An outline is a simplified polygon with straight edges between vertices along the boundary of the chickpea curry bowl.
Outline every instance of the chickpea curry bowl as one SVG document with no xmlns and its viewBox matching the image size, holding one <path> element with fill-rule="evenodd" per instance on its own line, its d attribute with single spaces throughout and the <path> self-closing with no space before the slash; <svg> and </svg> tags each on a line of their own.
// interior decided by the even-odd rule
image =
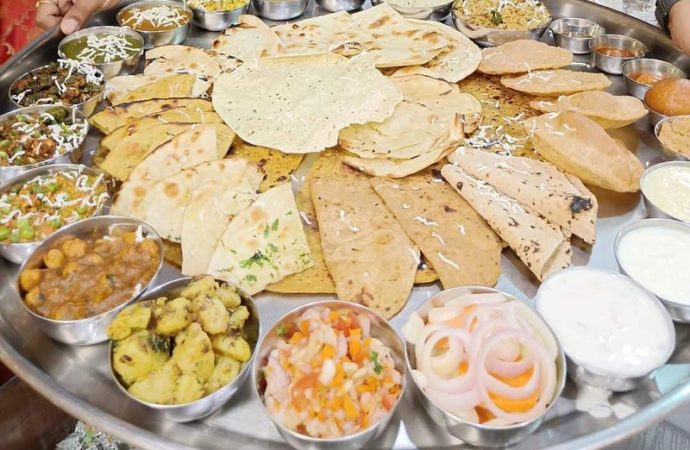
<svg viewBox="0 0 690 450">
<path fill-rule="evenodd" d="M 195 420 L 210 414 L 224 404 L 236 391 L 246 376 L 253 357 L 259 334 L 259 319 L 252 300 L 232 286 L 209 275 L 193 278 L 185 277 L 165 284 L 147 294 L 145 298 L 121 311 L 108 327 L 108 335 L 111 339 L 111 368 L 117 383 L 127 395 L 148 407 L 158 410 L 167 419 L 179 422 Z"/>
<path fill-rule="evenodd" d="M 19 270 L 18 287 L 22 302 L 40 329 L 58 341 L 70 344 L 84 345 L 107 341 L 106 331 L 109 324 L 119 312 L 132 303 L 152 285 L 162 265 L 163 251 L 161 239 L 150 226 L 135 219 L 117 216 L 100 216 L 81 221 L 65 227 L 38 246 Z"/>
</svg>

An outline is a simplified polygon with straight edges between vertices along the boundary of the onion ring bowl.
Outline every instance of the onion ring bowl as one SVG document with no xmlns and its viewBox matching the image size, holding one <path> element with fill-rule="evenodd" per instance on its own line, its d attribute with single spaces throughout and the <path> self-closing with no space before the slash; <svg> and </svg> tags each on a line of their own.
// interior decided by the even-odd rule
<svg viewBox="0 0 690 450">
<path fill-rule="evenodd" d="M 451 434 L 472 445 L 490 447 L 508 446 L 516 443 L 537 429 L 562 392 L 566 377 L 565 356 L 556 336 L 543 319 L 526 304 L 503 292 L 487 287 L 459 287 L 443 291 L 433 296 L 411 315 L 402 330 L 407 342 L 406 349 L 407 365 L 416 386 L 417 395 L 428 414 Z"/>
</svg>

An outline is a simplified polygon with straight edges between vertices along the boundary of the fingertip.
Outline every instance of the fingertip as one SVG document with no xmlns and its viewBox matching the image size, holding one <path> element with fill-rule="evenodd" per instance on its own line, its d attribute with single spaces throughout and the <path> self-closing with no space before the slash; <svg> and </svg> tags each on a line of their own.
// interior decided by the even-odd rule
<svg viewBox="0 0 690 450">
<path fill-rule="evenodd" d="M 75 18 L 71 17 L 66 17 L 68 18 L 63 19 L 60 25 L 62 32 L 66 34 L 70 34 L 78 30 L 80 26 L 80 24 Z"/>
</svg>

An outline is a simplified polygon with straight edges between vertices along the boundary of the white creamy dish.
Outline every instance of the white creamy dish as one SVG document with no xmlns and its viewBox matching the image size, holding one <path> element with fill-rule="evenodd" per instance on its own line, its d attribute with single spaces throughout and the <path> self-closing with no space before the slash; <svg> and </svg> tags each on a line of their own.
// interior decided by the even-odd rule
<svg viewBox="0 0 690 450">
<path fill-rule="evenodd" d="M 690 305 L 690 244 L 690 230 L 683 229 L 682 225 L 678 228 L 650 224 L 650 225 L 634 229 L 628 232 L 621 238 L 617 248 L 617 254 L 619 262 L 625 272 L 631 277 L 658 296 L 663 299 L 683 304 Z"/>
<path fill-rule="evenodd" d="M 679 163 L 675 163 L 649 171 L 643 178 L 641 188 L 646 197 L 657 207 L 667 214 L 675 218 L 686 222 L 690 222 L 690 164 Z"/>
<path fill-rule="evenodd" d="M 603 375 L 626 377 L 636 377 L 645 375 L 663 365 L 673 350 L 675 337 L 673 326 L 659 301 L 626 277 L 612 273 L 584 267 L 579 267 L 565 270 L 544 282 L 537 293 L 536 306 L 538 311 L 553 329 L 568 356 L 577 363 L 593 372 Z"/>
</svg>

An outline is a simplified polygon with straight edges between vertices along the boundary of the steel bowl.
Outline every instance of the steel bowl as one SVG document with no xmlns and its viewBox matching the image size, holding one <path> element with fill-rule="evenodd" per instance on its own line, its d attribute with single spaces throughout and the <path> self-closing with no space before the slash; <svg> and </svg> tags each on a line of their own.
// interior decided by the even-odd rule
<svg viewBox="0 0 690 450">
<path fill-rule="evenodd" d="M 525 438 L 539 427 L 563 391 L 566 379 L 566 366 L 564 353 L 556 336 L 546 322 L 542 320 L 544 327 L 549 330 L 558 346 L 558 354 L 556 362 L 557 374 L 557 381 L 552 400 L 542 415 L 532 421 L 501 427 L 484 425 L 467 421 L 453 414 L 446 411 L 435 403 L 413 379 L 417 396 L 426 411 L 435 422 L 454 436 L 473 446 L 486 447 L 501 447 L 513 445 Z M 417 313 L 425 319 L 432 306 L 440 306 L 461 294 L 498 293 L 503 295 L 510 301 L 520 301 L 513 296 L 501 291 L 491 288 L 475 286 L 467 286 L 448 289 L 438 293 L 430 298 L 417 309 Z M 406 358 L 407 368 L 409 372 L 416 368 L 416 361 L 414 344 L 406 343 Z M 535 312 L 535 316 L 539 318 L 539 314 Z"/>
<path fill-rule="evenodd" d="M 261 17 L 272 20 L 281 21 L 289 20 L 301 16 L 304 12 L 308 4 L 308 0 L 253 0 L 253 4 L 256 12 Z"/>
<path fill-rule="evenodd" d="M 168 6 L 181 9 L 183 11 L 189 13 L 189 18 L 185 23 L 178 25 L 175 29 L 156 31 L 148 31 L 132 29 L 142 36 L 144 49 L 150 49 L 159 46 L 181 44 L 185 40 L 189 32 L 191 19 L 193 14 L 192 10 L 186 3 L 170 0 L 143 0 L 128 5 L 122 8 L 118 13 L 116 18 L 118 23 L 121 27 L 130 27 L 124 24 L 123 15 L 134 8 L 150 6 Z"/>
<path fill-rule="evenodd" d="M 111 374 L 116 384 L 124 394 L 135 402 L 145 406 L 153 412 L 159 420 L 168 420 L 180 423 L 189 422 L 201 419 L 211 414 L 223 406 L 229 399 L 235 395 L 247 377 L 254 360 L 257 342 L 260 332 L 260 323 L 258 311 L 251 297 L 239 291 L 242 298 L 242 304 L 248 308 L 250 316 L 245 325 L 245 330 L 252 353 L 250 359 L 245 363 L 236 377 L 229 383 L 218 390 L 195 401 L 183 404 L 167 405 L 152 403 L 141 400 L 131 395 L 123 385 L 114 370 L 112 364 L 113 345 L 111 340 L 109 347 L 109 357 Z M 183 277 L 170 281 L 151 290 L 136 301 L 154 300 L 164 296 L 171 299 L 179 295 L 192 281 L 194 277 Z M 222 280 L 216 281 L 226 283 Z"/>
<path fill-rule="evenodd" d="M 614 392 L 625 392 L 635 389 L 647 381 L 649 376 L 656 368 L 645 375 L 634 377 L 617 376 L 591 369 L 584 364 L 571 358 L 568 353 L 568 348 L 563 347 L 566 359 L 568 376 L 578 385 L 586 385 Z M 585 266 L 571 267 L 549 275 L 542 283 L 534 299 L 535 309 L 539 312 L 542 299 L 540 295 L 541 288 L 547 285 L 557 278 L 572 271 L 583 270 L 598 270 L 622 278 L 635 285 L 645 293 L 658 306 L 659 310 L 664 317 L 671 335 L 671 341 L 675 343 L 675 330 L 671 318 L 661 302 L 650 292 L 631 278 L 616 272 L 595 269 Z M 673 352 L 674 346 L 672 345 L 664 361 L 668 360 Z"/>
<path fill-rule="evenodd" d="M 106 332 L 109 324 L 120 311 L 137 300 L 142 294 L 154 284 L 155 279 L 163 264 L 163 246 L 162 241 L 154 229 L 145 223 L 137 219 L 121 216 L 97 216 L 73 223 L 62 228 L 44 240 L 31 254 L 21 266 L 18 273 L 21 274 L 24 270 L 41 267 L 44 256 L 51 249 L 72 238 L 99 233 L 107 234 L 109 230 L 115 227 L 134 230 L 141 226 L 145 234 L 157 241 L 159 249 L 159 260 L 155 275 L 151 279 L 142 289 L 125 302 L 108 311 L 89 318 L 74 320 L 55 320 L 39 315 L 26 306 L 23 300 L 19 300 L 23 307 L 28 311 L 32 321 L 41 331 L 58 341 L 73 345 L 90 345 L 106 341 L 108 337 Z M 17 280 L 17 290 L 22 297 L 24 293 Z"/>
<path fill-rule="evenodd" d="M 416 19 L 442 21 L 447 18 L 451 11 L 451 6 L 455 0 L 445 0 L 441 3 L 435 6 L 416 7 L 399 5 L 394 3 L 395 0 L 372 0 L 372 5 L 375 6 L 385 2 L 404 17 Z"/>
<path fill-rule="evenodd" d="M 654 133 L 657 139 L 661 145 L 663 153 L 672 158 L 685 161 L 690 160 L 690 155 L 684 155 L 680 153 L 674 151 L 667 146 L 659 137 L 660 132 L 662 126 L 666 123 L 670 123 L 676 120 L 690 120 L 690 115 L 681 115 L 677 116 L 666 117 L 658 121 L 654 127 Z"/>
<path fill-rule="evenodd" d="M 676 220 L 653 218 L 638 221 L 628 225 L 619 231 L 614 242 L 614 252 L 619 269 L 625 275 L 629 276 L 639 284 L 643 285 L 628 273 L 621 261 L 619 255 L 619 246 L 621 241 L 626 234 L 634 230 L 641 228 L 654 226 L 677 230 L 690 234 L 690 225 Z M 665 307 L 669 314 L 672 320 L 684 323 L 690 323 L 690 303 L 684 304 L 668 299 L 663 298 L 647 288 L 650 292 L 654 293 Z"/>
<path fill-rule="evenodd" d="M 646 99 L 643 99 L 644 106 L 646 107 L 649 112 L 649 122 L 651 129 L 655 129 L 658 123 L 665 119 L 666 119 L 670 116 L 667 116 L 654 110 L 647 104 Z"/>
<path fill-rule="evenodd" d="M 58 53 L 61 58 L 67 58 L 62 50 L 64 45 L 75 40 L 91 34 L 101 34 L 126 35 L 132 37 L 137 41 L 141 48 L 137 53 L 125 59 L 121 60 L 104 63 L 95 63 L 93 64 L 104 73 L 107 79 L 120 75 L 125 75 L 133 73 L 137 68 L 144 51 L 144 39 L 140 34 L 126 27 L 104 26 L 98 26 L 84 29 L 71 34 L 62 39 L 58 46 Z"/>
<path fill-rule="evenodd" d="M 99 104 L 105 97 L 106 80 L 105 76 L 101 70 L 97 69 L 96 70 L 103 75 L 103 84 L 100 92 L 83 102 L 68 106 L 71 108 L 75 109 L 81 113 L 87 118 L 91 116 Z M 10 94 L 19 82 L 26 78 L 32 77 L 34 73 L 46 67 L 48 66 L 46 65 L 27 72 L 14 80 L 10 86 L 8 92 L 8 96 L 11 102 L 18 108 L 22 108 L 23 106 L 13 98 Z M 53 105 L 47 103 L 36 103 L 29 106 L 36 106 Z"/>
<path fill-rule="evenodd" d="M 551 22 L 547 23 L 543 26 L 527 30 L 514 31 L 491 29 L 478 29 L 471 26 L 464 21 L 460 15 L 456 13 L 456 5 L 459 5 L 464 0 L 456 0 L 451 7 L 451 15 L 453 24 L 458 30 L 464 34 L 478 45 L 484 47 L 491 47 L 500 45 L 517 40 L 525 39 L 540 40 Z"/>
<path fill-rule="evenodd" d="M 76 163 L 80 162 L 83 154 L 85 142 L 89 129 L 88 119 L 82 113 L 73 109 L 68 112 L 81 121 L 86 124 L 86 131 L 78 147 L 61 155 L 33 164 L 20 166 L 0 166 L 0 185 L 8 183 L 16 177 L 28 171 L 41 167 L 56 164 L 63 164 Z M 0 116 L 0 123 L 16 115 L 40 112 L 60 107 L 60 105 L 43 105 L 41 106 L 30 106 L 11 111 Z M 61 106 L 63 108 L 67 109 L 67 107 Z"/>
<path fill-rule="evenodd" d="M 549 27 L 549 32 L 553 35 L 554 41 L 557 46 L 568 50 L 574 54 L 587 54 L 591 52 L 589 43 L 592 39 L 605 34 L 605 29 L 600 25 L 590 20 L 578 18 L 561 18 L 552 22 Z"/>
<path fill-rule="evenodd" d="M 686 73 L 678 67 L 668 62 L 656 59 L 646 58 L 641 58 L 628 61 L 622 64 L 621 72 L 624 77 L 626 86 L 628 93 L 642 100 L 644 99 L 647 92 L 652 86 L 639 82 L 630 77 L 634 74 L 642 72 L 648 72 L 665 75 L 669 78 L 686 78 Z"/>
<path fill-rule="evenodd" d="M 666 212 L 656 205 L 650 196 L 648 195 L 649 193 L 645 187 L 645 181 L 648 175 L 654 171 L 672 166 L 684 167 L 690 170 L 690 161 L 670 161 L 661 163 L 649 167 L 645 170 L 640 179 L 640 188 L 642 195 L 644 204 L 648 214 L 648 217 L 653 218 L 674 220 L 682 222 L 686 222 L 685 221 Z"/>
<path fill-rule="evenodd" d="M 348 11 L 347 12 L 358 10 L 362 8 L 366 0 L 315 0 L 317 5 L 321 8 L 330 12 Z"/>
<path fill-rule="evenodd" d="M 589 40 L 589 46 L 594 55 L 594 64 L 602 71 L 609 74 L 619 75 L 622 74 L 622 67 L 623 63 L 642 57 L 646 54 L 648 50 L 646 45 L 637 39 L 624 35 L 610 34 L 605 34 Z M 608 47 L 625 50 L 632 52 L 636 56 L 626 57 L 618 57 L 605 55 L 597 51 L 597 48 Z"/>
<path fill-rule="evenodd" d="M 382 317 L 365 306 L 343 301 L 328 300 L 310 303 L 299 307 L 284 315 L 270 328 L 258 346 L 257 357 L 254 365 L 252 385 L 264 411 L 273 422 L 278 431 L 288 444 L 296 448 L 314 450 L 359 450 L 382 433 L 392 418 L 404 395 L 407 382 L 407 373 L 406 369 L 403 343 L 401 338 L 389 323 Z M 276 329 L 287 322 L 293 322 L 308 309 L 325 307 L 339 310 L 346 309 L 359 314 L 365 314 L 371 321 L 371 335 L 381 340 L 385 345 L 391 349 L 396 368 L 402 375 L 402 388 L 398 400 L 393 408 L 378 422 L 371 425 L 366 429 L 350 435 L 330 439 L 310 437 L 287 428 L 271 414 L 265 406 L 263 400 L 263 391 L 261 385 L 261 374 L 270 353 L 282 338 L 277 334 Z"/>
<path fill-rule="evenodd" d="M 0 187 L 0 197 L 15 187 L 19 186 L 34 178 L 34 177 L 72 170 L 78 170 L 82 173 L 97 176 L 104 173 L 97 170 L 83 165 L 71 164 L 53 164 L 49 165 L 44 165 L 24 172 L 7 183 Z M 16 264 L 22 264 L 43 241 L 34 241 L 36 242 L 0 244 L 0 256 Z M 112 198 L 114 191 L 114 182 L 106 181 L 109 192 Z M 101 208 L 94 212 L 94 216 L 97 216 L 104 212 L 108 206 L 108 201 Z"/>
<path fill-rule="evenodd" d="M 192 7 L 193 17 L 194 24 L 201 28 L 211 31 L 220 31 L 239 23 L 239 17 L 244 14 L 247 14 L 251 0 L 247 0 L 247 3 L 235 9 L 224 11 L 208 11 L 202 8 Z"/>
</svg>

